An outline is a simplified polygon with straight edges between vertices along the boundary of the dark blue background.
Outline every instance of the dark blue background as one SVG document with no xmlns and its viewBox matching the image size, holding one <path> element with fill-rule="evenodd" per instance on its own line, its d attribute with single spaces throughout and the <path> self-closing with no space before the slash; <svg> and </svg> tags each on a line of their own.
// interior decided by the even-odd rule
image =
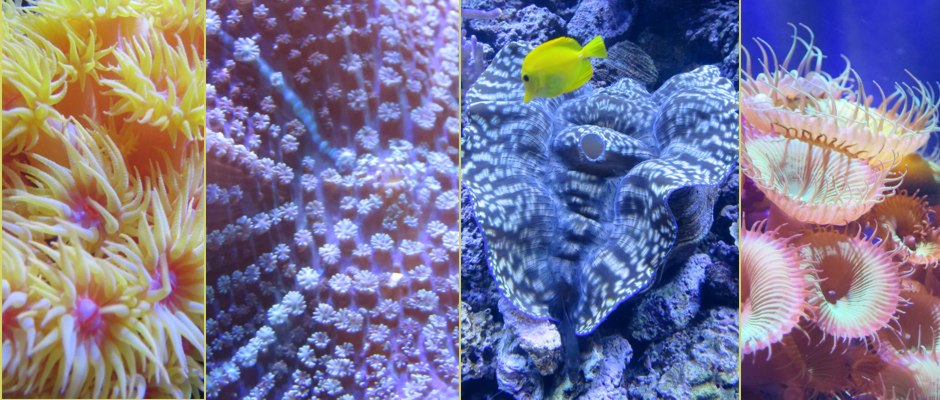
<svg viewBox="0 0 940 400">
<path fill-rule="evenodd" d="M 791 42 L 792 31 L 787 22 L 807 24 L 815 34 L 816 44 L 826 56 L 822 67 L 830 74 L 839 74 L 845 65 L 839 54 L 846 55 L 862 79 L 867 89 L 871 81 L 877 81 L 887 91 L 896 82 L 912 82 L 905 69 L 921 80 L 936 85 L 940 78 L 940 1 L 838 0 L 834 1 L 820 0 L 742 0 L 742 44 L 755 56 L 756 47 L 752 38 L 759 37 L 769 42 L 779 57 L 784 57 Z"/>
</svg>

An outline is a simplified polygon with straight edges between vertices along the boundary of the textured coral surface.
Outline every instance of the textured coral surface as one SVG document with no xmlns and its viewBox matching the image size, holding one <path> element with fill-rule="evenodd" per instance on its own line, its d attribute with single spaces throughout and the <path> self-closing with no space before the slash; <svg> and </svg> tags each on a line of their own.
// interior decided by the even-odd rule
<svg viewBox="0 0 940 400">
<path fill-rule="evenodd" d="M 3 114 L 3 397 L 72 398 L 187 398 L 203 396 L 205 292 L 204 124 L 205 120 L 204 2 L 197 1 L 138 1 L 78 2 L 33 1 L 29 6 L 3 2 L 2 84 Z"/>
<path fill-rule="evenodd" d="M 664 8 L 660 5 L 629 1 L 539 2 L 530 6 L 509 1 L 472 1 L 463 5 L 476 8 L 465 13 L 465 54 L 472 53 L 470 80 L 465 80 L 463 150 L 462 299 L 465 304 L 461 360 L 464 398 L 662 398 L 733 398 L 736 394 L 737 316 L 730 308 L 736 306 L 736 254 L 731 223 L 736 220 L 737 180 L 730 177 L 737 154 L 737 106 L 733 85 L 714 67 L 675 66 L 676 60 L 647 56 L 652 50 L 667 51 L 683 47 L 684 36 L 639 20 L 645 11 Z M 591 86 L 561 97 L 522 104 L 521 60 L 529 49 L 546 39 L 574 32 L 604 36 L 611 60 L 599 60 Z M 697 4 L 695 11 L 667 12 L 668 19 L 683 20 L 707 5 Z M 636 41 L 675 40 L 674 44 L 636 46 Z M 573 324 L 571 337 L 566 335 L 564 320 Z M 693 27 L 687 40 L 696 40 L 699 27 Z M 682 376 L 682 370 L 694 371 L 694 377 Z M 660 67 L 672 72 L 659 76 Z"/>
<path fill-rule="evenodd" d="M 546 334 L 546 321 L 533 320 L 518 312 L 496 293 L 496 284 L 486 267 L 481 243 L 472 238 L 483 236 L 474 217 L 473 208 L 465 203 L 463 210 L 464 252 L 462 262 L 462 298 L 465 303 L 461 328 L 462 397 L 472 399 L 491 397 L 542 398 L 624 398 L 628 393 L 630 398 L 736 398 L 738 381 L 737 364 L 737 260 L 730 228 L 736 220 L 737 188 L 733 177 L 720 193 L 718 207 L 722 212 L 716 217 L 715 230 L 724 234 L 710 233 L 685 263 L 672 263 L 667 269 L 674 272 L 662 277 L 663 285 L 623 305 L 593 334 L 579 340 L 578 369 L 575 383 L 562 375 L 561 347 L 557 335 Z"/>
<path fill-rule="evenodd" d="M 208 2 L 208 204 L 208 277 L 209 398 L 282 398 L 454 398 L 457 390 L 458 285 L 457 96 L 457 10 L 455 2 L 387 0 L 375 2 L 349 1 Z"/>
<path fill-rule="evenodd" d="M 464 142 L 464 179 L 475 200 L 475 208 L 488 245 L 492 269 L 501 290 L 514 305 L 534 317 L 561 317 L 552 307 L 565 296 L 573 296 L 570 315 L 579 334 L 588 334 L 621 302 L 648 285 L 671 248 L 698 236 L 694 222 L 683 220 L 685 204 L 669 204 L 669 196 L 676 190 L 717 185 L 727 174 L 735 157 L 737 112 L 731 84 L 719 77 L 716 68 L 704 67 L 668 80 L 661 89 L 650 95 L 634 81 L 627 79 L 597 92 L 531 106 L 513 105 L 521 92 L 519 65 L 528 48 L 512 44 L 504 48 L 466 97 L 469 119 Z"/>
<path fill-rule="evenodd" d="M 747 52 L 742 84 L 743 143 L 741 164 L 746 176 L 743 193 L 746 229 L 742 239 L 742 282 L 743 398 L 799 398 L 815 396 L 937 399 L 940 394 L 940 245 L 940 230 L 935 193 L 940 179 L 935 136 L 931 145 L 925 146 L 938 129 L 937 88 L 927 83 L 899 84 L 887 94 L 879 88 L 880 96 L 867 95 L 863 81 L 848 65 L 839 75 L 829 75 L 822 67 L 822 50 L 814 46 L 812 31 L 794 26 L 793 45 L 786 56 L 776 58 L 766 42 L 756 41 L 761 57 L 751 61 Z"/>
</svg>

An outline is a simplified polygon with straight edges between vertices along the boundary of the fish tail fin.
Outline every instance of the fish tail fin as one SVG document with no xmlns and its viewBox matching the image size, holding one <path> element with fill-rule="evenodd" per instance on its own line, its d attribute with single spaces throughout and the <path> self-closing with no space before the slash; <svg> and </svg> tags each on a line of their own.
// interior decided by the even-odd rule
<svg viewBox="0 0 940 400">
<path fill-rule="evenodd" d="M 606 47 L 602 38 L 600 35 L 595 37 L 584 46 L 580 54 L 584 57 L 603 58 L 607 58 L 607 52 Z"/>
</svg>

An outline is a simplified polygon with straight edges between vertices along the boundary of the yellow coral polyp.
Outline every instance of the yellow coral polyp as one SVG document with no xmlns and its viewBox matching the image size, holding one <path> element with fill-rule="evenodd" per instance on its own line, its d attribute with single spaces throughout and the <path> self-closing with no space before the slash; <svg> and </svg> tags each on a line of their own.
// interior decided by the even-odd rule
<svg viewBox="0 0 940 400">
<path fill-rule="evenodd" d="M 68 25 L 64 25 L 68 38 L 69 46 L 67 58 L 67 62 L 76 70 L 75 79 L 79 85 L 79 89 L 84 90 L 89 78 L 96 82 L 99 79 L 98 74 L 102 60 L 111 53 L 111 47 L 104 47 L 102 41 L 98 36 L 94 25 L 90 26 L 87 32 L 87 36 L 79 33 L 78 30 Z"/>
<path fill-rule="evenodd" d="M 173 47 L 157 32 L 151 31 L 146 38 L 136 37 L 124 41 L 114 53 L 118 63 L 108 70 L 118 78 L 101 80 L 102 84 L 110 88 L 105 94 L 115 97 L 116 101 L 109 111 L 109 115 L 124 116 L 126 120 L 156 127 L 168 134 L 174 147 L 180 136 L 188 140 L 200 140 L 204 138 L 199 128 L 205 124 L 205 64 L 197 59 L 199 53 L 193 48 L 188 50 L 182 45 Z"/>
<path fill-rule="evenodd" d="M 48 15 L 59 18 L 80 18 L 88 20 L 98 20 L 113 19 L 123 17 L 139 17 L 148 7 L 153 6 L 153 2 L 141 0 L 72 0 L 68 1 L 43 1 L 37 2 L 36 13 Z"/>
<path fill-rule="evenodd" d="M 171 34 L 167 39 L 169 43 L 175 43 L 178 34 L 185 42 L 192 43 L 199 48 L 201 55 L 203 49 L 206 24 L 205 14 L 206 10 L 206 2 L 199 0 L 181 0 L 179 1 L 167 1 L 159 2 L 153 10 L 153 25 L 160 31 Z"/>
<path fill-rule="evenodd" d="M 133 275 L 101 259 L 97 259 L 80 247 L 66 245 L 60 242 L 54 248 L 37 243 L 37 247 L 49 260 L 49 264 L 35 266 L 41 279 L 32 281 L 33 288 L 50 307 L 34 311 L 42 316 L 37 328 L 37 343 L 29 352 L 30 364 L 25 368 L 31 373 L 22 394 L 33 396 L 62 396 L 73 398 L 80 396 L 103 397 L 127 397 L 135 394 L 134 377 L 127 376 L 127 371 L 137 370 L 136 366 L 149 362 L 144 371 L 166 377 L 166 371 L 157 361 L 155 340 L 136 317 L 145 311 L 135 297 L 138 289 L 129 282 Z M 104 379 L 113 375 L 116 379 Z"/>
<path fill-rule="evenodd" d="M 28 150 L 37 143 L 39 135 L 48 119 L 60 115 L 54 107 L 65 97 L 66 82 L 69 78 L 68 72 L 59 61 L 65 56 L 47 41 L 41 39 L 16 42 L 8 41 L 3 43 L 3 65 L 2 69 L 3 85 L 2 93 L 3 105 L 3 155 L 14 155 Z"/>
<path fill-rule="evenodd" d="M 143 214 L 143 190 L 126 169 L 118 148 L 108 137 L 100 134 L 94 135 L 76 122 L 67 123 L 61 139 L 72 144 L 65 147 L 68 159 L 67 163 L 59 164 L 43 156 L 31 155 L 32 165 L 23 164 L 19 165 L 30 185 L 30 189 L 12 189 L 5 191 L 5 199 L 11 207 L 24 206 L 30 210 L 29 225 L 34 231 L 53 236 L 64 236 L 75 234 L 92 251 L 108 238 L 117 236 L 123 227 L 134 227 L 133 222 Z"/>
<path fill-rule="evenodd" d="M 6 388 L 13 382 L 17 382 L 25 379 L 26 368 L 21 368 L 27 363 L 27 353 L 35 344 L 34 318 L 24 313 L 29 305 L 27 284 L 28 280 L 27 268 L 32 262 L 32 254 L 24 243 L 14 235 L 4 230 L 3 235 L 2 264 L 2 279 L 3 357 L 3 384 Z"/>
<path fill-rule="evenodd" d="M 176 372 L 172 377 L 175 388 L 187 387 L 187 383 L 195 378 L 201 381 L 201 374 L 192 375 L 190 365 L 196 361 L 183 350 L 184 341 L 199 351 L 203 360 L 205 328 L 202 322 L 205 315 L 205 225 L 203 224 L 205 208 L 196 207 L 191 195 L 178 196 L 175 202 L 171 202 L 165 186 L 161 182 L 151 194 L 151 224 L 141 218 L 138 230 L 141 234 L 136 241 L 129 238 L 108 252 L 112 259 L 128 268 L 137 268 L 138 280 L 150 283 L 143 297 L 151 306 L 144 324 L 152 336 L 165 339 L 160 355 L 161 361 Z M 198 185 L 185 188 L 183 192 L 196 193 L 201 187 L 201 180 Z M 175 397 L 183 396 L 183 391 L 174 392 Z"/>
</svg>

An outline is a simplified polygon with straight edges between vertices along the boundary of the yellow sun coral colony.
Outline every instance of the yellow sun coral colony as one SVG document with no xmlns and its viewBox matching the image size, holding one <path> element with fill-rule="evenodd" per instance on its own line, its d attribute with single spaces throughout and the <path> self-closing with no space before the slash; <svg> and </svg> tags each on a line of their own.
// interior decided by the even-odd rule
<svg viewBox="0 0 940 400">
<path fill-rule="evenodd" d="M 2 78 L 3 232 L 2 254 L 3 282 L 3 397 L 45 398 L 196 398 L 204 395 L 205 333 L 205 238 L 204 163 L 206 63 L 204 58 L 205 4 L 203 0 L 113 0 L 39 1 L 26 5 L 7 0 L 3 4 Z"/>
<path fill-rule="evenodd" d="M 744 176 L 742 208 L 747 218 L 765 221 L 770 232 L 789 232 L 801 255 L 792 261 L 774 255 L 787 247 L 753 240 L 755 232 L 745 230 L 741 254 L 763 254 L 741 259 L 756 265 L 787 261 L 772 272 L 782 277 L 761 285 L 750 277 L 757 268 L 743 269 L 742 307 L 751 299 L 767 299 L 761 308 L 779 312 L 767 313 L 781 330 L 741 330 L 750 336 L 744 346 L 742 392 L 758 398 L 887 398 L 940 399 L 940 220 L 936 217 L 940 207 L 940 153 L 935 132 L 939 131 L 937 90 L 915 78 L 913 85 L 898 84 L 891 95 L 877 87 L 880 98 L 869 96 L 858 74 L 848 64 L 837 77 L 822 71 L 823 52 L 813 44 L 812 32 L 805 38 L 794 28 L 793 44 L 786 56 L 778 59 L 768 44 L 758 38 L 759 68 L 753 69 L 746 49 L 741 98 L 743 136 L 741 160 Z M 802 275 L 811 283 L 804 299 L 798 299 L 785 271 L 798 271 L 807 262 L 813 269 Z M 793 70 L 788 65 L 799 59 Z M 742 317 L 755 317 L 742 311 Z"/>
</svg>

